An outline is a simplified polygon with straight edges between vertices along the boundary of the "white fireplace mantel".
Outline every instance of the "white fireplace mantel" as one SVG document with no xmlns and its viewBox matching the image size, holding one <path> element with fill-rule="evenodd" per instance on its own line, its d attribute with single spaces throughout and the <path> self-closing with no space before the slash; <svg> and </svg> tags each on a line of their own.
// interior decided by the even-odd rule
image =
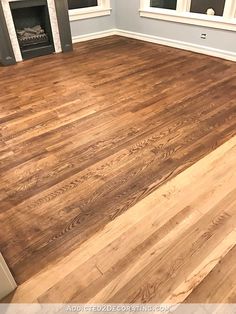
<svg viewBox="0 0 236 314">
<path fill-rule="evenodd" d="M 9 2 L 16 1 L 23 1 L 21 0 L 0 0 L 2 3 L 3 10 L 11 42 L 16 62 L 18 62 L 22 61 L 22 56 L 18 41 L 16 32 L 10 7 Z M 55 0 L 47 0 L 49 13 L 50 20 L 52 32 L 55 50 L 55 53 L 58 53 L 62 51 L 57 18 L 55 6 Z"/>
</svg>

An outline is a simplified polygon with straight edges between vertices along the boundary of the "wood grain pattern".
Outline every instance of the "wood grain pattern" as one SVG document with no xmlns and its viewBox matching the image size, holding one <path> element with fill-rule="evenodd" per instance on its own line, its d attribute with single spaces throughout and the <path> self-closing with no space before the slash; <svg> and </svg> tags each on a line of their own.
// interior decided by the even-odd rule
<svg viewBox="0 0 236 314">
<path fill-rule="evenodd" d="M 5 300 L 5 302 L 64 303 L 70 302 L 75 303 L 172 303 L 236 303 L 236 173 L 235 169 L 236 147 L 236 136 L 216 150 L 165 184 L 108 224 L 79 247 L 60 261 L 52 264 L 23 284 Z"/>
<path fill-rule="evenodd" d="M 0 180 L 0 249 L 7 261 L 18 283 L 22 283 L 45 267 L 64 258 L 92 236 L 170 179 L 180 173 L 236 134 L 236 67 L 235 63 L 149 43 L 114 36 L 75 45 L 74 52 L 35 59 L 7 68 L 0 68 Z M 196 213 L 190 215 L 191 210 L 187 207 L 179 213 L 178 220 L 168 221 L 171 217 L 164 217 L 169 229 L 173 223 L 184 221 L 187 229 L 189 214 L 194 220 Z M 212 231 L 216 228 L 216 244 L 223 239 L 224 223 L 218 227 L 212 226 Z M 212 215 L 221 214 L 221 208 L 215 208 L 203 223 L 205 227 L 211 223 Z M 94 276 L 100 276 L 100 271 L 91 265 Z M 197 240 L 198 232 L 193 230 L 191 241 Z M 225 214 L 220 220 L 231 221 L 230 216 Z M 117 292 L 116 300 L 120 300 L 124 297 Z M 198 245 L 203 245 L 205 240 L 203 235 Z M 102 265 L 102 272 L 111 266 Z M 139 300 L 139 295 L 133 295 L 134 300 Z M 131 291 L 136 285 L 131 281 Z M 153 278 L 159 278 L 159 274 L 153 274 Z M 163 238 L 167 231 L 163 229 Z"/>
</svg>

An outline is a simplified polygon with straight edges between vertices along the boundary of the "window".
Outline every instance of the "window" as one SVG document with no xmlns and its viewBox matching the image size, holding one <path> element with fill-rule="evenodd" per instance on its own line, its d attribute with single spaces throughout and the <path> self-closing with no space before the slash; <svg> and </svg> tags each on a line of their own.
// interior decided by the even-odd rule
<svg viewBox="0 0 236 314">
<path fill-rule="evenodd" d="M 68 4 L 69 10 L 73 9 L 77 9 L 82 8 L 98 6 L 98 1 L 96 0 L 68 0 Z"/>
<path fill-rule="evenodd" d="M 110 4 L 110 0 L 68 0 L 68 4 L 70 20 L 71 21 L 83 19 L 91 18 L 99 16 L 110 15 L 111 11 Z"/>
<path fill-rule="evenodd" d="M 162 8 L 176 10 L 177 0 L 151 0 L 150 7 L 158 8 Z"/>
<path fill-rule="evenodd" d="M 190 13 L 191 12 L 203 14 L 207 14 L 207 11 L 210 9 L 214 10 L 215 15 L 219 16 L 223 16 L 224 9 L 225 5 L 225 0 L 192 0 L 191 3 Z"/>
<path fill-rule="evenodd" d="M 140 16 L 171 21 L 199 25 L 204 26 L 224 29 L 236 31 L 236 0 L 140 0 Z"/>
</svg>

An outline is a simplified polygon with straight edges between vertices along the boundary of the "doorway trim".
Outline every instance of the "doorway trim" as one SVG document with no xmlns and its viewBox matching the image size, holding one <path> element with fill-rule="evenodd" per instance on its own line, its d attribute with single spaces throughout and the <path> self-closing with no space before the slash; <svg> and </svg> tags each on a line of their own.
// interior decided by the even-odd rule
<svg viewBox="0 0 236 314">
<path fill-rule="evenodd" d="M 6 296 L 11 292 L 16 289 L 17 285 L 6 263 L 1 253 L 0 254 L 0 283 L 1 281 L 0 288 L 0 300 Z"/>
</svg>

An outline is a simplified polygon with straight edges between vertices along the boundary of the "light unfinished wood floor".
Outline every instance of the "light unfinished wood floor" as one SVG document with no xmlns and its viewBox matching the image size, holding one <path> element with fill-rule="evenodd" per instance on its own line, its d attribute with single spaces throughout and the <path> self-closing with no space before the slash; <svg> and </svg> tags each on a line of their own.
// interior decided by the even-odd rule
<svg viewBox="0 0 236 314">
<path fill-rule="evenodd" d="M 157 302 L 174 303 L 178 302 L 199 303 L 236 303 L 236 136 L 158 189 L 114 220 L 69 255 L 60 261 L 51 265 L 24 283 L 11 295 L 4 301 L 19 302 L 38 302 L 42 303 L 59 302 L 105 303 L 122 302 Z"/>
</svg>

